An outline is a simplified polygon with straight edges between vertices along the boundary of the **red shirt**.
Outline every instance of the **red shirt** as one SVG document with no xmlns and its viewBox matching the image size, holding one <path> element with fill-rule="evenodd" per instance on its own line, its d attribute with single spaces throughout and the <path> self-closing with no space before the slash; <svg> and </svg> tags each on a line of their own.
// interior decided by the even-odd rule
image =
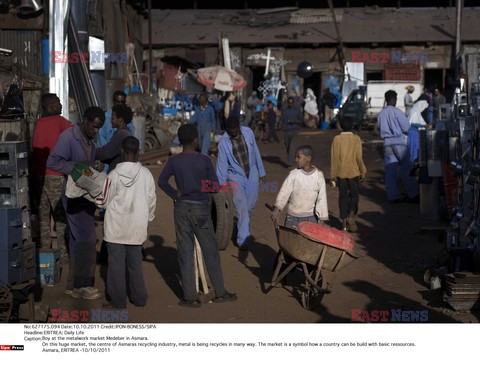
<svg viewBox="0 0 480 372">
<path fill-rule="evenodd" d="M 46 164 L 48 157 L 54 148 L 61 133 L 72 126 L 73 124 L 61 116 L 57 115 L 51 115 L 53 116 L 43 117 L 38 119 L 35 127 L 32 145 L 32 164 L 34 173 L 38 176 L 51 175 L 64 176 L 60 173 L 46 168 Z"/>
</svg>

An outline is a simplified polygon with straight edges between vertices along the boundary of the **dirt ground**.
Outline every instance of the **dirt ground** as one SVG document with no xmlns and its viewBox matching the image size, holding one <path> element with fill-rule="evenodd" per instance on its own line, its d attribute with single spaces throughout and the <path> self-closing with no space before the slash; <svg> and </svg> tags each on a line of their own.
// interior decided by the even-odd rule
<svg viewBox="0 0 480 372">
<path fill-rule="evenodd" d="M 300 270 L 290 277 L 285 287 L 275 288 L 268 293 L 263 291 L 271 279 L 274 262 L 278 248 L 269 212 L 264 206 L 265 202 L 273 203 L 277 193 L 261 192 L 251 222 L 251 228 L 255 243 L 248 252 L 238 250 L 233 244 L 220 253 L 227 290 L 238 293 L 238 302 L 222 304 L 206 304 L 197 309 L 182 308 L 177 304 L 181 295 L 173 219 L 173 202 L 158 188 L 156 218 L 149 228 L 149 240 L 144 244 L 149 258 L 142 263 L 149 297 L 147 306 L 140 309 L 130 304 L 128 308 L 128 322 L 200 323 L 204 322 L 261 323 L 273 322 L 280 323 L 351 322 L 351 309 L 374 310 L 428 310 L 428 322 L 478 322 L 479 313 L 457 313 L 443 304 L 441 291 L 430 291 L 423 282 L 424 271 L 442 256 L 443 246 L 438 233 L 421 233 L 423 226 L 442 226 L 442 223 L 429 221 L 421 217 L 418 204 L 387 204 L 383 180 L 383 162 L 379 152 L 380 141 L 376 132 L 360 132 L 364 144 L 364 157 L 368 172 L 367 179 L 362 185 L 358 221 L 359 231 L 354 236 L 359 259 L 337 274 L 332 293 L 327 295 L 316 309 L 310 311 L 302 308 L 297 291 L 291 287 L 298 286 L 304 278 Z M 77 300 L 63 294 L 66 271 L 60 284 L 42 289 L 41 300 L 52 308 L 67 310 L 87 310 L 100 308 L 105 299 L 90 301 Z M 330 145 L 337 130 L 321 131 L 301 131 L 298 144 L 311 144 L 315 152 L 315 164 L 323 171 L 328 183 L 330 162 Z M 284 144 L 259 144 L 269 181 L 283 182 L 288 173 Z M 327 191 L 331 226 L 339 227 L 338 214 L 337 190 L 329 187 Z M 96 286 L 104 292 L 106 272 L 105 267 L 98 265 Z M 146 163 L 156 179 L 162 168 L 155 159 Z M 97 222 L 97 236 L 101 238 L 102 222 Z"/>
</svg>

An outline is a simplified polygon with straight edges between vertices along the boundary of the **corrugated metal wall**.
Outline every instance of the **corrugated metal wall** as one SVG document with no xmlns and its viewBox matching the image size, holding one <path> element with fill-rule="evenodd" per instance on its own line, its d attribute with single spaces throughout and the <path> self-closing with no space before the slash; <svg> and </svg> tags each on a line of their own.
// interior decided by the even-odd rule
<svg viewBox="0 0 480 372">
<path fill-rule="evenodd" d="M 23 30 L 0 30 L 0 48 L 11 49 L 12 51 L 12 56 L 21 63 L 22 69 L 40 76 L 42 75 L 41 64 L 41 45 L 42 31 Z"/>
</svg>

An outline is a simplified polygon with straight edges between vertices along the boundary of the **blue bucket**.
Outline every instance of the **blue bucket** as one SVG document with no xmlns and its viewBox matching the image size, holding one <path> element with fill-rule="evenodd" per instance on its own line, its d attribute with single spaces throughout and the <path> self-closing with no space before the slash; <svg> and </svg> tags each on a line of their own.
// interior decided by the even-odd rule
<svg viewBox="0 0 480 372">
<path fill-rule="evenodd" d="M 321 128 L 319 129 L 324 130 L 328 130 L 330 127 L 330 123 L 328 122 L 322 122 L 321 124 Z"/>
</svg>

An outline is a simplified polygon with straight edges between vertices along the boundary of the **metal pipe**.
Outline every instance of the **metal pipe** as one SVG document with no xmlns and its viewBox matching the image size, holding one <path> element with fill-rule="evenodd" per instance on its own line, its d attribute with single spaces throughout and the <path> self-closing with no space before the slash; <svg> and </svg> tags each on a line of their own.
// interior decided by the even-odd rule
<svg viewBox="0 0 480 372">
<path fill-rule="evenodd" d="M 455 58 L 458 59 L 460 54 L 461 46 L 461 34 L 462 18 L 462 14 L 464 2 L 464 0 L 457 0 L 456 9 L 456 26 L 455 47 Z"/>
<path fill-rule="evenodd" d="M 231 64 L 230 53 L 229 44 L 229 40 L 226 38 L 222 38 L 222 45 L 224 62 L 224 66 L 229 69 L 232 69 Z"/>
<path fill-rule="evenodd" d="M 151 0 L 148 0 L 148 33 L 149 53 L 149 57 L 148 55 L 149 60 L 148 64 L 149 72 L 149 83 L 148 92 L 151 92 L 151 88 L 153 83 L 153 66 L 152 45 L 152 23 L 151 19 L 152 15 L 151 9 L 152 10 Z"/>
<path fill-rule="evenodd" d="M 341 66 L 341 70 L 343 71 L 344 70 L 345 62 L 345 58 L 344 47 L 340 32 L 336 18 L 335 11 L 333 5 L 332 0 L 328 0 L 328 4 L 331 12 L 337 36 L 337 37 L 339 44 L 339 59 Z"/>
</svg>

